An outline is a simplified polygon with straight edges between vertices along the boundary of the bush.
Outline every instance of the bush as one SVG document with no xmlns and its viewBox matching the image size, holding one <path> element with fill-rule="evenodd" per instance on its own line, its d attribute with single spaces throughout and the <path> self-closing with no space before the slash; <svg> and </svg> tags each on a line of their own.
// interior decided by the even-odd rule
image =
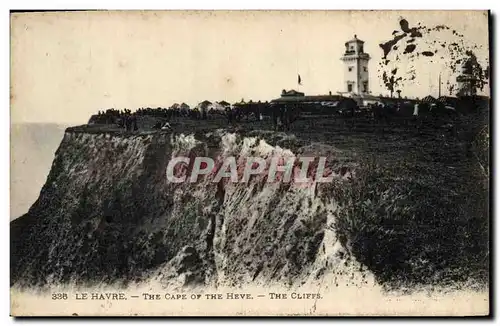
<svg viewBox="0 0 500 326">
<path fill-rule="evenodd" d="M 365 265 L 373 272 L 380 283 L 390 287 L 424 284 L 447 285 L 465 282 L 471 279 L 486 284 L 488 280 L 488 223 L 487 188 L 478 186 L 477 179 L 473 186 L 467 186 L 467 181 L 474 181 L 466 175 L 460 180 L 463 188 L 451 190 L 444 187 L 452 176 L 445 175 L 443 169 L 435 172 L 443 178 L 444 183 L 431 174 L 416 175 L 407 164 L 381 165 L 369 160 L 358 169 L 356 176 L 346 184 L 337 184 L 332 194 L 341 207 L 333 227 L 342 245 L 360 262 Z"/>
</svg>

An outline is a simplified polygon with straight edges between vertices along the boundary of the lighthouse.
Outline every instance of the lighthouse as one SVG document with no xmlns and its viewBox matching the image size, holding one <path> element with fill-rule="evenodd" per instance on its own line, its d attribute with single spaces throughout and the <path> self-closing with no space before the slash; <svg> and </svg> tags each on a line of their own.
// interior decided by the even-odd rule
<svg viewBox="0 0 500 326">
<path fill-rule="evenodd" d="M 364 52 L 364 42 L 357 38 L 355 34 L 353 39 L 345 43 L 345 52 L 341 59 L 344 63 L 344 91 L 352 95 L 364 95 L 369 93 L 369 80 L 368 63 L 370 59 L 370 55 Z"/>
</svg>

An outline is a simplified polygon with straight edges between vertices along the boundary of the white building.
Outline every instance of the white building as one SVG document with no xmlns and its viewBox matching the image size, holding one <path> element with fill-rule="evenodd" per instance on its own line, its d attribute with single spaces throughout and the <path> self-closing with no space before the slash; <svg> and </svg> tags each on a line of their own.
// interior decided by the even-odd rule
<svg viewBox="0 0 500 326">
<path fill-rule="evenodd" d="M 362 95 L 369 94 L 369 80 L 368 63 L 370 59 L 370 55 L 364 52 L 364 42 L 358 39 L 355 34 L 353 39 L 345 43 L 346 50 L 341 59 L 344 63 L 344 90 L 351 95 Z"/>
</svg>

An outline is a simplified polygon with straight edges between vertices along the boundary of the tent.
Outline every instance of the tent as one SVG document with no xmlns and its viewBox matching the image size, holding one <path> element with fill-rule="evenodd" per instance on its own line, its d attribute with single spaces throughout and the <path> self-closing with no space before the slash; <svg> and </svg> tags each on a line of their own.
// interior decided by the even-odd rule
<svg viewBox="0 0 500 326">
<path fill-rule="evenodd" d="M 429 95 L 425 97 L 421 100 L 421 102 L 429 104 L 436 104 L 438 103 L 437 99 L 436 99 L 433 97 Z"/>
</svg>

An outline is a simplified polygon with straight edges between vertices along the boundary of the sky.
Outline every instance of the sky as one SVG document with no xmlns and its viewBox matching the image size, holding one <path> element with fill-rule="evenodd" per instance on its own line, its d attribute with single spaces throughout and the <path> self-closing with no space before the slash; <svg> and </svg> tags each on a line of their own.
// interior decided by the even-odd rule
<svg viewBox="0 0 500 326">
<path fill-rule="evenodd" d="M 269 100 L 279 97 L 282 89 L 297 89 L 310 95 L 344 91 L 343 63 L 340 59 L 345 49 L 344 43 L 355 35 L 365 42 L 365 50 L 372 58 L 369 63 L 370 87 L 373 94 L 388 94 L 376 71 L 384 53 L 378 45 L 391 39 L 393 31 L 399 28 L 399 20 L 404 17 L 412 26 L 419 22 L 427 26 L 445 24 L 464 35 L 464 40 L 480 45 L 481 49 L 476 52 L 480 61 L 488 58 L 488 20 L 486 11 L 232 11 L 207 12 L 189 11 L 103 11 L 99 12 L 33 13 L 11 14 L 11 123 L 43 122 L 84 124 L 99 109 L 112 108 L 167 107 L 176 102 L 194 105 L 204 100 L 216 101 Z M 443 82 L 454 79 L 443 62 L 420 59 L 412 64 L 418 72 L 418 78 L 402 87 L 402 95 L 412 97 L 437 96 L 438 74 L 442 74 Z M 435 35 L 440 40 L 454 41 L 449 32 Z M 297 74 L 301 74 L 302 86 L 297 86 Z M 406 69 L 409 64 L 401 61 L 402 69 Z"/>
</svg>

